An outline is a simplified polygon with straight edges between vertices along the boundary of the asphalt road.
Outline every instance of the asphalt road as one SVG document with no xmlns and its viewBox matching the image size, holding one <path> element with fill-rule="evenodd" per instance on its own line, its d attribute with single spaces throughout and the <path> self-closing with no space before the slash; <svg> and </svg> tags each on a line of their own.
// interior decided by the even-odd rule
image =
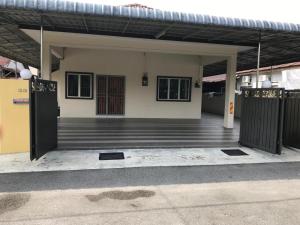
<svg viewBox="0 0 300 225">
<path fill-rule="evenodd" d="M 284 180 L 291 179 L 300 179 L 300 162 L 294 163 L 279 163 L 257 164 L 230 165 L 218 166 L 202 166 L 180 167 L 159 167 L 137 168 L 115 169 L 88 170 L 74 171 L 35 172 L 31 173 L 14 173 L 0 174 L 0 192 L 26 192 L 31 191 L 54 190 L 94 188 L 116 187 L 137 186 L 169 185 L 176 184 L 195 184 L 221 182 L 248 181 Z"/>
<path fill-rule="evenodd" d="M 267 164 L 218 166 L 141 168 L 106 170 L 43 172 L 39 173 L 5 174 L 0 175 L 0 225 L 104 225 L 156 225 L 160 224 L 169 225 L 265 225 L 300 225 L 300 163 Z"/>
</svg>

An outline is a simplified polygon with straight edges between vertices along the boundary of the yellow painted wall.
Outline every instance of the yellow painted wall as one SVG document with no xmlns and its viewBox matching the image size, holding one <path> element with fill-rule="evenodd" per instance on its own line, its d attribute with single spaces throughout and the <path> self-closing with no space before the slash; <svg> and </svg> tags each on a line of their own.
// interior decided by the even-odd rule
<svg viewBox="0 0 300 225">
<path fill-rule="evenodd" d="M 14 104 L 14 99 L 18 101 L 22 101 L 29 99 L 29 80 L 4 79 L 0 79 L 0 154 L 7 153 L 28 152 L 30 149 L 30 123 L 29 104 Z"/>
</svg>

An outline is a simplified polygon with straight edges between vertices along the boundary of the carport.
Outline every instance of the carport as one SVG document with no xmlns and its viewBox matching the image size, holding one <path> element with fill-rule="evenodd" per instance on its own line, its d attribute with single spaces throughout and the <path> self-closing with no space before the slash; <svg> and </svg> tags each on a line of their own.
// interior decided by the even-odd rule
<svg viewBox="0 0 300 225">
<path fill-rule="evenodd" d="M 65 63 L 68 59 L 68 47 L 71 56 L 75 55 L 82 49 L 91 49 L 100 44 L 102 49 L 114 50 L 122 48 L 130 51 L 135 50 L 135 54 L 146 58 L 146 51 L 150 56 L 155 53 L 166 54 L 184 54 L 189 55 L 188 60 L 195 60 L 194 76 L 190 82 L 190 93 L 196 93 L 198 97 L 202 95 L 202 77 L 226 73 L 226 89 L 224 121 L 205 116 L 201 120 L 201 101 L 195 105 L 199 110 L 198 119 L 192 118 L 170 118 L 163 112 L 155 115 L 156 119 L 144 118 L 134 118 L 134 114 L 124 118 L 101 118 L 96 115 L 87 114 L 92 118 L 61 118 L 58 123 L 59 131 L 59 148 L 80 148 L 84 145 L 88 148 L 102 148 L 135 147 L 174 147 L 194 147 L 235 146 L 237 141 L 235 137 L 237 130 L 225 130 L 234 128 L 235 70 L 251 69 L 262 66 L 270 66 L 285 63 L 293 62 L 300 59 L 300 25 L 274 22 L 210 16 L 206 15 L 171 12 L 152 9 L 110 6 L 61 0 L 48 0 L 42 1 L 20 0 L 15 1 L 3 0 L 0 4 L 1 15 L 0 20 L 0 54 L 40 69 L 42 79 L 48 80 L 55 79 L 53 74 L 66 69 Z M 173 108 L 171 117 L 182 117 L 188 114 L 190 107 L 186 107 L 187 103 L 180 106 L 181 113 L 175 114 L 179 108 Z M 138 81 L 138 85 L 147 80 L 147 71 L 141 71 Z M 140 114 L 155 111 L 145 104 Z M 150 87 L 157 80 L 149 74 Z M 84 115 L 88 99 L 80 108 Z M 67 112 L 71 115 L 79 110 L 71 108 Z M 169 105 L 160 105 L 155 110 L 163 108 L 167 110 Z M 75 50 L 73 46 L 79 46 L 82 40 L 87 41 Z M 97 135 L 101 132 L 106 134 L 101 138 Z M 195 117 L 196 113 L 190 113 L 189 117 Z M 155 95 L 147 94 L 154 100 Z M 164 59 L 173 57 L 163 55 Z M 195 56 L 201 59 L 196 62 Z M 82 143 L 75 146 L 71 143 Z M 82 60 L 75 59 L 79 64 Z M 187 66 L 187 71 L 193 66 Z M 162 114 L 164 119 L 158 119 Z M 139 136 L 144 140 L 139 142 Z M 78 101 L 71 106 L 76 106 Z M 134 93 L 135 97 L 140 93 Z M 104 75 L 99 73 L 94 75 Z M 62 83 L 61 79 L 58 84 Z"/>
<path fill-rule="evenodd" d="M 57 0 L 35 1 L 26 0 L 18 1 L 2 0 L 0 4 L 1 17 L 0 54 L 35 67 L 40 68 L 40 45 L 21 31 L 21 29 L 31 29 L 40 30 L 42 24 L 44 30 L 116 36 L 179 41 L 225 44 L 233 45 L 252 46 L 252 49 L 238 55 L 237 70 L 254 69 L 257 65 L 257 49 L 259 41 L 261 42 L 261 49 L 260 66 L 268 66 L 297 61 L 300 54 L 300 25 L 296 24 L 257 20 L 249 20 L 238 18 L 226 18 L 207 15 L 182 13 L 148 9 L 85 3 L 80 3 L 73 1 Z M 224 61 L 204 68 L 204 76 L 226 73 L 226 63 Z M 56 56 L 53 65 L 58 63 Z"/>
<path fill-rule="evenodd" d="M 109 149 L 162 148 L 212 148 L 237 147 L 239 135 L 239 121 L 236 121 L 233 129 L 227 129 L 222 126 L 223 121 L 221 116 L 217 116 L 212 114 L 204 114 L 201 120 L 189 119 L 99 119 L 91 119 L 87 118 L 83 119 L 65 118 L 59 119 L 58 128 L 58 150 L 76 150 Z"/>
</svg>

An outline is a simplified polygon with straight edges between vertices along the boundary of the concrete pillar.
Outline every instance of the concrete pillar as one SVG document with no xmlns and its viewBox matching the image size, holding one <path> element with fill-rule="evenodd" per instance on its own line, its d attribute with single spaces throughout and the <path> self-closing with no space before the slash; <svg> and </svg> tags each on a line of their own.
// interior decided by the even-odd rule
<svg viewBox="0 0 300 225">
<path fill-rule="evenodd" d="M 237 56 L 238 55 L 236 55 L 228 57 L 227 62 L 227 73 L 226 80 L 225 99 L 225 103 L 224 122 L 224 127 L 227 128 L 233 128 L 234 126 L 234 114 L 235 96 L 236 76 Z"/>
<path fill-rule="evenodd" d="M 49 44 L 44 42 L 42 46 L 43 47 L 42 56 L 42 67 L 41 73 L 42 79 L 49 80 L 51 80 L 52 61 L 51 52 L 51 48 Z"/>
<path fill-rule="evenodd" d="M 202 117 L 202 103 L 203 87 L 203 82 L 202 84 L 204 67 L 202 63 L 202 61 L 200 58 L 199 68 L 199 72 L 198 70 L 199 74 L 198 77 L 198 81 L 200 85 L 199 92 L 200 90 L 200 120 Z"/>
<path fill-rule="evenodd" d="M 47 43 L 47 38 L 44 32 L 43 25 L 42 27 L 43 22 L 43 18 L 41 18 L 40 40 L 40 70 L 41 78 L 45 80 L 51 80 L 52 61 L 51 52 L 51 48 L 48 42 Z"/>
</svg>

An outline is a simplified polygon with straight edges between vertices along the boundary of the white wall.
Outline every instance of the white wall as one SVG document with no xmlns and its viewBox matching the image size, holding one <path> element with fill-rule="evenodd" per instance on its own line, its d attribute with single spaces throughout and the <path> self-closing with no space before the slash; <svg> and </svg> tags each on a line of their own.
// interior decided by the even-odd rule
<svg viewBox="0 0 300 225">
<path fill-rule="evenodd" d="M 300 87 L 300 68 L 296 68 L 288 70 L 283 70 L 282 73 L 282 82 L 285 88 L 285 89 L 289 90 L 298 89 L 299 91 Z"/>
<path fill-rule="evenodd" d="M 284 84 L 282 82 L 282 74 L 280 70 L 276 70 L 271 73 L 272 72 L 264 72 L 259 75 L 261 80 L 262 78 L 263 80 L 263 76 L 269 76 L 273 85 L 278 84 L 278 86 L 276 87 L 280 88 L 284 87 Z M 253 74 L 252 77 L 252 87 L 255 88 L 256 86 L 256 74 Z M 261 88 L 262 86 L 262 81 L 260 80 L 259 79 L 258 88 Z"/>
<path fill-rule="evenodd" d="M 263 72 L 259 74 L 260 79 L 263 79 L 264 76 L 270 76 L 271 81 L 273 84 L 273 85 L 277 84 L 279 85 L 275 87 L 282 88 L 286 87 L 285 86 L 285 85 L 282 78 L 282 74 L 281 70 L 276 70 L 272 72 L 272 75 L 271 72 Z M 256 73 L 252 73 L 252 74 L 246 76 L 251 76 L 251 87 L 254 88 L 256 87 Z M 240 87 L 243 85 L 242 80 L 242 75 L 237 81 L 237 90 L 240 90 Z M 258 88 L 261 88 L 262 84 L 262 80 L 261 82 L 259 79 Z"/>
<path fill-rule="evenodd" d="M 201 96 L 202 88 L 194 88 L 194 82 L 198 79 L 199 59 L 197 56 L 188 56 L 172 54 L 151 53 L 147 53 L 147 70 L 149 78 L 149 87 L 144 87 L 141 85 L 144 68 L 144 57 L 142 52 L 121 51 L 113 50 L 97 50 L 73 48 L 66 48 L 64 54 L 64 58 L 61 62 L 60 69 L 52 74 L 52 79 L 58 81 L 58 99 L 62 117 L 100 117 L 96 115 L 96 84 L 94 76 L 94 100 L 65 99 L 65 71 L 92 72 L 96 75 L 98 74 L 105 75 L 124 75 L 126 80 L 125 95 L 125 117 L 132 118 L 195 118 L 199 119 L 201 116 Z M 156 81 L 157 75 L 176 76 L 184 76 L 193 77 L 191 102 L 160 102 L 156 101 Z"/>
</svg>

